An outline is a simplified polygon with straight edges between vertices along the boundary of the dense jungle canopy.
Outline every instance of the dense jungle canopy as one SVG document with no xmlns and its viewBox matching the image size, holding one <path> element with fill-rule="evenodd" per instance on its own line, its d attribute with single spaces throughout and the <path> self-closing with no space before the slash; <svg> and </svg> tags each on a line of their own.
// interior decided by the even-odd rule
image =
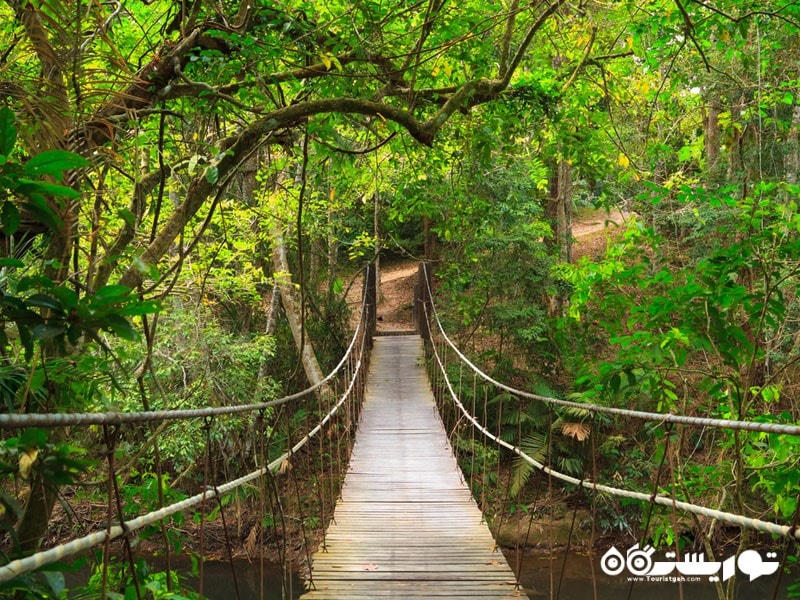
<svg viewBox="0 0 800 600">
<path fill-rule="evenodd" d="M 798 392 L 800 229 L 800 4 L 787 0 L 326 0 L 108 0 L 6 0 L 0 8 L 0 410 L 11 412 L 128 411 L 255 402 L 320 379 L 347 346 L 350 312 L 346 297 L 365 264 L 405 256 L 433 261 L 445 324 L 488 371 L 517 385 L 588 402 L 726 418 L 796 423 L 800 417 Z M 682 492 L 713 505 L 796 522 L 800 492 L 800 440 L 791 437 L 725 432 L 703 439 L 611 420 L 600 424 L 598 460 L 605 475 L 647 487 L 666 447 L 687 449 L 703 459 L 689 469 L 674 465 Z M 102 433 L 78 439 L 61 430 L 1 434 L 2 523 L 23 553 L 38 548 L 60 492 L 90 470 Z M 584 473 L 589 453 L 581 414 L 564 412 L 556 423 L 533 403 L 505 425 L 524 428 L 530 453 L 552 446 L 560 469 Z M 202 425 L 183 424 L 157 432 L 171 478 L 193 478 L 203 445 Z M 596 252 L 575 256 L 571 224 L 576 214 L 594 209 L 619 211 L 625 226 Z M 120 442 L 132 456 L 130 481 L 141 481 L 153 461 L 150 429 Z M 251 451 L 241 423 L 233 419 L 215 441 L 235 472 L 237 454 Z M 601 527 L 633 530 L 642 514 L 608 499 L 602 508 Z M 524 494 L 529 472 L 517 464 L 513 493 Z M 664 544 L 679 534 L 673 522 L 659 528 Z M 714 523 L 692 525 L 713 539 Z"/>
</svg>

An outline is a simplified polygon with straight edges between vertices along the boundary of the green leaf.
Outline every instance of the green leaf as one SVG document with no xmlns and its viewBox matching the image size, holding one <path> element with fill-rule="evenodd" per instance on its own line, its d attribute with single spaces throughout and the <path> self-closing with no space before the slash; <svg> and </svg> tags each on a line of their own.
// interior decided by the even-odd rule
<svg viewBox="0 0 800 600">
<path fill-rule="evenodd" d="M 205 178 L 208 182 L 212 184 L 216 184 L 218 180 L 219 174 L 217 166 L 212 166 L 207 168 L 205 172 Z"/>
<path fill-rule="evenodd" d="M 30 306 L 37 306 L 37 307 L 50 309 L 58 311 L 63 311 L 63 307 L 60 301 L 56 298 L 47 294 L 34 294 L 25 301 Z"/>
<path fill-rule="evenodd" d="M 94 298 L 102 300 L 121 299 L 127 297 L 131 290 L 129 287 L 121 285 L 107 285 L 97 290 L 94 295 Z"/>
<path fill-rule="evenodd" d="M 136 217 L 130 210 L 126 209 L 119 209 L 118 214 L 129 227 L 135 227 Z"/>
<path fill-rule="evenodd" d="M 20 185 L 16 189 L 17 193 L 30 197 L 35 197 L 45 194 L 57 197 L 61 197 L 75 199 L 80 197 L 80 193 L 72 188 L 63 185 L 51 183 L 43 181 L 36 181 L 24 178 L 19 178 Z"/>
<path fill-rule="evenodd" d="M 56 338 L 65 332 L 65 328 L 63 324 L 55 323 L 43 323 L 34 327 L 31 331 L 32 334 L 35 339 L 44 340 Z"/>
<path fill-rule="evenodd" d="M 18 322 L 16 323 L 20 341 L 24 349 L 25 360 L 30 361 L 33 356 L 33 341 L 30 329 L 22 324 Z"/>
<path fill-rule="evenodd" d="M 24 166 L 24 171 L 26 175 L 37 177 L 43 175 L 47 175 L 60 176 L 64 171 L 76 168 L 87 166 L 89 162 L 78 154 L 64 150 L 49 150 L 40 153 L 29 160 Z"/>
<path fill-rule="evenodd" d="M 51 279 L 43 276 L 31 276 L 29 277 L 24 277 L 20 279 L 17 285 L 17 292 L 21 293 L 30 289 L 39 288 L 49 289 L 53 287 L 53 283 Z"/>
<path fill-rule="evenodd" d="M 14 234 L 18 229 L 21 222 L 21 218 L 17 208 L 11 201 L 6 201 L 0 210 L 0 228 L 5 235 L 10 236 Z"/>
<path fill-rule="evenodd" d="M 36 428 L 30 428 L 32 429 L 27 429 L 20 435 L 19 440 L 20 445 L 25 448 L 40 448 L 44 447 L 48 439 L 48 433 L 44 429 Z"/>
<path fill-rule="evenodd" d="M 43 574 L 51 591 L 56 598 L 60 597 L 66 586 L 64 575 L 60 572 L 54 571 L 44 571 Z"/>
<path fill-rule="evenodd" d="M 6 156 L 10 155 L 16 142 L 17 135 L 17 131 L 14 125 L 15 119 L 15 114 L 10 108 L 3 106 L 0 110 L 0 154 Z"/>
<path fill-rule="evenodd" d="M 13 258 L 3 257 L 5 258 L 0 258 L 0 268 L 4 267 L 15 268 L 21 268 L 25 266 L 25 263 L 19 259 Z"/>
<path fill-rule="evenodd" d="M 52 231 L 58 231 L 63 223 L 58 215 L 51 209 L 38 203 L 30 202 L 22 203 L 22 208 L 30 213 L 36 220 L 44 225 Z"/>
<path fill-rule="evenodd" d="M 143 301 L 141 302 L 137 302 L 129 306 L 127 306 L 118 312 L 119 315 L 127 317 L 134 316 L 139 316 L 147 314 L 153 314 L 161 310 L 161 304 L 156 301 Z"/>
<path fill-rule="evenodd" d="M 51 289 L 49 292 L 59 300 L 63 309 L 69 309 L 77 306 L 78 298 L 76 292 L 69 288 L 62 286 L 58 286 Z"/>
<path fill-rule="evenodd" d="M 126 319 L 118 315 L 112 314 L 106 317 L 104 325 L 116 335 L 124 339 L 134 341 L 139 338 L 138 334 Z"/>
</svg>

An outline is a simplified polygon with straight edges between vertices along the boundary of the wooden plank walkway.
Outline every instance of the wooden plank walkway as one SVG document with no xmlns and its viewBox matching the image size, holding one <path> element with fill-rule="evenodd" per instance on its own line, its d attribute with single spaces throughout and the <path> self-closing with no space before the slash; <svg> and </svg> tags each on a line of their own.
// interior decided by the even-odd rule
<svg viewBox="0 0 800 600">
<path fill-rule="evenodd" d="M 327 532 L 327 553 L 321 549 L 313 556 L 313 589 L 302 596 L 304 600 L 426 597 L 469 598 L 526 598 L 523 592 L 515 590 L 515 576 L 501 552 L 494 550 L 494 541 L 460 473 L 440 419 L 423 364 L 422 342 L 419 336 L 376 337 L 366 395 L 356 441 L 340 499 Z"/>
</svg>

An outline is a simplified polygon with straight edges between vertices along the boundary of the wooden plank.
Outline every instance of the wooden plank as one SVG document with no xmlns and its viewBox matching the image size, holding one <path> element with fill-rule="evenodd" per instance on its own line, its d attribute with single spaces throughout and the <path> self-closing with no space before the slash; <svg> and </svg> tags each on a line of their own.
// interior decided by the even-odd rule
<svg viewBox="0 0 800 600">
<path fill-rule="evenodd" d="M 366 395 L 349 469 L 326 538 L 326 546 L 315 553 L 309 591 L 302 596 L 303 600 L 389 598 L 472 598 L 491 599 L 527 597 L 516 588 L 514 574 L 489 532 L 459 470 L 436 407 L 423 365 L 421 339 L 415 335 L 375 337 Z"/>
</svg>

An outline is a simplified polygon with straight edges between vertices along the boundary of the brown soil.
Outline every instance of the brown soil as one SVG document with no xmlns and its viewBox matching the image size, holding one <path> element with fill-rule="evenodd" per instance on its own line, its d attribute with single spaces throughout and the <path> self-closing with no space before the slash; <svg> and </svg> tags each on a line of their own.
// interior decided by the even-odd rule
<svg viewBox="0 0 800 600">
<path fill-rule="evenodd" d="M 378 319 L 377 328 L 379 332 L 410 330 L 414 329 L 413 318 L 413 304 L 414 290 L 418 277 L 418 264 L 414 262 L 401 262 L 385 266 L 381 270 L 381 287 L 378 308 Z"/>
<path fill-rule="evenodd" d="M 631 217 L 630 213 L 622 212 L 616 209 L 611 211 L 601 210 L 591 210 L 583 209 L 573 220 L 572 234 L 574 239 L 572 248 L 573 260 L 578 261 L 581 257 L 599 258 L 605 252 L 609 238 L 623 231 L 625 225 Z"/>
</svg>

